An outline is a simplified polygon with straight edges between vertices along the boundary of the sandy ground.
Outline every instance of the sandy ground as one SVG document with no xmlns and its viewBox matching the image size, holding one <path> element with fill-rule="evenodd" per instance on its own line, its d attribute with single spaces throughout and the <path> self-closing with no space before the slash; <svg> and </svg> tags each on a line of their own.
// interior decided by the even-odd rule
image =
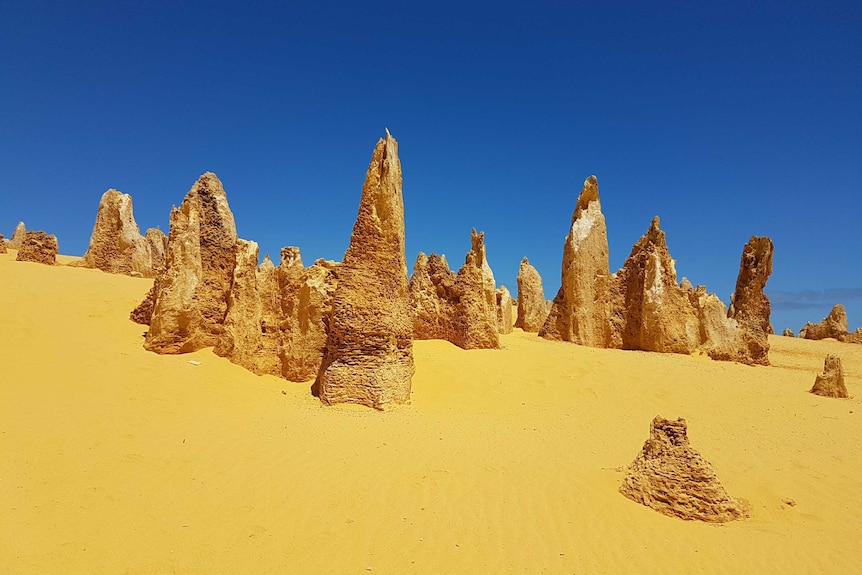
<svg viewBox="0 0 862 575">
<path fill-rule="evenodd" d="M 182 356 L 159 356 L 142 349 L 143 328 L 127 319 L 152 282 L 90 270 L 16 262 L 12 253 L 0 257 L 0 572 L 84 574 L 159 573 L 861 573 L 862 562 L 862 345 L 771 337 L 773 367 L 750 367 L 694 357 L 594 349 L 547 341 L 519 331 L 503 337 L 503 350 L 463 351 L 444 341 L 416 341 L 412 403 L 383 412 L 353 407 L 325 407 L 309 394 L 309 385 L 254 375 L 205 350 Z M 618 494 L 622 467 L 632 461 L 647 437 L 650 420 L 656 415 L 688 418 L 691 444 L 712 462 L 728 492 L 751 503 L 751 518 L 717 527 L 665 517 Z M 851 400 L 822 399 L 807 393 L 828 352 L 843 358 Z"/>
</svg>

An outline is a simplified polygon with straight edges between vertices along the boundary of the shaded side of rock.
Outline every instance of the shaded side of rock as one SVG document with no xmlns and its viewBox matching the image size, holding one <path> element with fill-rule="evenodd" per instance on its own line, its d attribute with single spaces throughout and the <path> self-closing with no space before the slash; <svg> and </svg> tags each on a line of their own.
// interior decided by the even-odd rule
<svg viewBox="0 0 862 575">
<path fill-rule="evenodd" d="M 496 292 L 496 306 L 498 326 L 498 330 L 500 334 L 507 334 L 512 332 L 514 327 L 513 306 L 511 295 L 506 286 L 501 286 Z"/>
<path fill-rule="evenodd" d="M 782 335 L 786 337 L 795 337 L 795 335 L 792 329 L 788 327 L 783 331 Z"/>
<path fill-rule="evenodd" d="M 55 265 L 59 247 L 57 238 L 53 235 L 49 235 L 43 231 L 26 231 L 16 257 L 16 261 L 24 261 L 40 263 L 50 265 Z"/>
<path fill-rule="evenodd" d="M 841 361 L 839 357 L 832 355 L 827 355 L 825 359 L 823 373 L 817 375 L 813 386 L 810 393 L 826 397 L 841 398 L 847 398 L 848 395 L 844 380 L 843 370 Z"/>
<path fill-rule="evenodd" d="M 151 260 L 151 265 L 153 277 L 158 277 L 163 274 L 166 268 L 166 257 L 168 241 L 168 237 L 158 228 L 147 228 L 145 235 L 145 239 L 149 248 Z"/>
<path fill-rule="evenodd" d="M 768 354 L 769 348 L 768 335 L 773 332 L 770 322 L 771 305 L 764 289 L 771 274 L 774 248 L 773 242 L 767 237 L 752 236 L 743 249 L 735 291 L 731 297 L 731 305 L 728 311 L 728 317 L 735 319 L 739 325 L 741 344 L 738 362 L 754 365 L 769 365 Z"/>
<path fill-rule="evenodd" d="M 7 243 L 2 234 L 0 234 L 0 253 L 4 253 L 3 254 L 7 253 Z"/>
<path fill-rule="evenodd" d="M 397 141 L 387 132 L 386 137 L 377 143 L 367 173 L 359 209 L 348 249 L 339 270 L 324 360 L 317 381 L 316 390 L 322 402 L 329 404 L 345 402 L 361 404 L 380 409 L 390 402 L 402 403 L 409 399 L 414 367 L 412 349 L 413 325 L 407 286 L 402 180 Z"/>
<path fill-rule="evenodd" d="M 477 233 L 473 228 L 471 238 L 472 248 L 467 254 L 463 265 L 456 276 L 453 293 L 456 298 L 452 318 L 452 325 L 449 341 L 464 349 L 499 348 L 499 333 L 496 306 L 496 289 L 493 276 L 487 263 L 484 233 Z"/>
<path fill-rule="evenodd" d="M 746 517 L 747 513 L 742 503 L 729 496 L 717 477 L 710 463 L 691 447 L 687 435 L 687 423 L 682 417 L 673 422 L 658 416 L 651 423 L 650 436 L 632 464 L 627 469 L 620 491 L 625 496 L 663 514 L 688 520 L 697 520 L 715 523 L 721 523 Z"/>
<path fill-rule="evenodd" d="M 450 270 L 445 257 L 432 253 L 430 257 L 420 252 L 417 257 L 413 273 L 408 284 L 408 288 L 413 317 L 413 338 L 418 339 L 451 339 L 452 318 L 457 300 L 454 290 L 457 275 Z"/>
<path fill-rule="evenodd" d="M 537 333 L 543 326 L 549 315 L 549 307 L 545 298 L 541 277 L 537 270 L 529 263 L 528 259 L 524 257 L 520 265 L 517 280 L 518 288 L 517 319 L 515 325 L 527 332 Z"/>
</svg>

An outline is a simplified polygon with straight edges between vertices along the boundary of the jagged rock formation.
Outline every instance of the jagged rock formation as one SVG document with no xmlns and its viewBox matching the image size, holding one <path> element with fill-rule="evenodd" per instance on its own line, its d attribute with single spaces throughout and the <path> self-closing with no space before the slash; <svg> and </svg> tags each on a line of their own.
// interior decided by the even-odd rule
<svg viewBox="0 0 862 575">
<path fill-rule="evenodd" d="M 828 316 L 816 324 L 808 323 L 800 330 L 799 337 L 804 339 L 819 340 L 819 339 L 832 338 L 840 340 L 844 334 L 848 333 L 848 321 L 846 311 L 842 304 L 835 304 Z"/>
<path fill-rule="evenodd" d="M 847 398 L 848 395 L 844 380 L 842 365 L 839 357 L 832 355 L 827 355 L 825 359 L 823 373 L 817 375 L 815 382 L 810 392 L 814 394 L 826 397 L 841 398 Z"/>
<path fill-rule="evenodd" d="M 785 329 L 782 334 L 783 336 L 788 337 L 795 337 L 795 335 L 792 329 L 790 328 L 785 328 Z"/>
<path fill-rule="evenodd" d="M 58 241 L 55 235 L 49 235 L 43 231 L 26 231 L 16 257 L 16 261 L 26 261 L 54 265 L 58 252 Z"/>
<path fill-rule="evenodd" d="M 413 316 L 413 339 L 443 339 L 451 341 L 452 321 L 457 300 L 455 289 L 456 274 L 450 270 L 445 257 L 432 253 L 429 257 L 420 251 L 414 266 L 414 272 L 408 283 L 408 289 Z"/>
<path fill-rule="evenodd" d="M 548 339 L 568 341 L 594 347 L 610 347 L 612 340 L 610 325 L 610 280 L 606 223 L 600 207 L 597 178 L 591 175 L 585 182 L 572 217 L 572 223 L 564 245 L 561 286 L 539 335 Z"/>
<path fill-rule="evenodd" d="M 228 301 L 236 263 L 235 246 L 238 240 L 234 219 L 221 183 L 214 173 L 206 173 L 200 177 L 188 193 L 180 207 L 172 209 L 165 272 L 156 283 L 150 326 L 144 345 L 146 349 L 160 353 L 182 353 L 216 345 L 224 330 L 223 324 L 227 313 Z"/>
<path fill-rule="evenodd" d="M 650 436 L 634 461 L 627 469 L 620 491 L 625 496 L 663 514 L 689 520 L 721 523 L 746 517 L 747 513 L 742 504 L 729 496 L 718 479 L 710 463 L 691 447 L 687 435 L 687 423 L 682 417 L 673 422 L 658 416 L 650 424 Z"/>
<path fill-rule="evenodd" d="M 130 318 L 133 322 L 145 325 L 150 325 L 151 320 L 155 303 L 155 297 L 159 290 L 159 278 L 156 278 L 153 285 L 147 293 L 140 304 L 130 312 Z"/>
<path fill-rule="evenodd" d="M 281 263 L 275 270 L 280 301 L 280 311 L 278 325 L 278 355 L 282 377 L 292 381 L 305 381 L 315 378 L 319 371 L 326 347 L 328 323 L 331 317 L 334 295 L 337 287 L 338 263 L 319 259 L 311 266 L 304 269 L 298 247 L 283 248 Z"/>
<path fill-rule="evenodd" d="M 525 256 L 521 262 L 517 278 L 518 290 L 517 319 L 514 325 L 528 332 L 537 333 L 542 327 L 548 317 L 549 307 L 545 298 L 541 277 L 536 269 L 529 262 Z"/>
<path fill-rule="evenodd" d="M 320 399 L 327 404 L 346 402 L 361 404 L 380 409 L 390 402 L 406 402 L 409 398 L 414 367 L 412 351 L 413 326 L 408 293 L 404 238 L 404 210 L 402 192 L 402 179 L 397 142 L 387 131 L 386 137 L 377 143 L 367 173 L 357 218 L 346 254 L 339 269 L 325 355 L 316 386 Z"/>
<path fill-rule="evenodd" d="M 510 292 L 505 286 L 501 286 L 496 292 L 496 303 L 498 326 L 498 330 L 500 334 L 507 334 L 512 332 L 514 327 L 513 308 L 513 304 Z"/>
<path fill-rule="evenodd" d="M 118 273 L 149 278 L 158 276 L 164 272 L 167 237 L 157 228 L 148 229 L 145 236 L 141 235 L 133 215 L 132 197 L 110 188 L 101 198 L 88 250 L 81 260 L 70 265 L 99 269 L 111 273 Z"/>
<path fill-rule="evenodd" d="M 19 222 L 16 227 L 11 238 L 8 243 L 8 248 L 17 250 L 21 248 L 27 231 L 24 222 Z"/>
<path fill-rule="evenodd" d="M 7 253 L 7 249 L 6 245 L 7 243 L 2 234 L 0 234 L 0 253 L 4 253 L 3 254 Z"/>
<path fill-rule="evenodd" d="M 735 319 L 739 327 L 741 343 L 739 362 L 750 364 L 769 365 L 768 352 L 769 348 L 768 335 L 773 332 L 769 319 L 771 310 L 770 302 L 763 290 L 772 272 L 774 245 L 769 237 L 752 236 L 743 249 L 738 277 L 735 290 L 732 296 L 728 317 Z"/>
</svg>

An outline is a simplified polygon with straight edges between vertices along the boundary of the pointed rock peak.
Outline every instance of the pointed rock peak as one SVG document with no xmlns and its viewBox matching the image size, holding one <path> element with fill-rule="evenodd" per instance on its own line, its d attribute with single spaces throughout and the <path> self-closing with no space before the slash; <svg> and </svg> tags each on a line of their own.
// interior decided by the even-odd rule
<svg viewBox="0 0 862 575">
<path fill-rule="evenodd" d="M 275 269 L 274 263 L 272 261 L 269 255 L 270 254 L 266 254 L 263 262 L 259 265 L 259 270 L 263 271 L 267 271 Z"/>
<path fill-rule="evenodd" d="M 417 256 L 416 261 L 414 265 L 414 271 L 418 271 L 418 270 L 426 268 L 428 265 L 428 257 L 425 253 L 420 251 Z"/>
<path fill-rule="evenodd" d="M 521 263 L 522 267 L 524 265 L 530 265 L 528 258 L 526 256 L 522 259 Z"/>
<path fill-rule="evenodd" d="M 843 370 L 841 361 L 839 357 L 832 355 L 827 355 L 825 359 L 823 373 L 818 375 L 810 392 L 814 394 L 826 397 L 841 398 L 847 398 L 848 395 L 844 380 Z"/>
<path fill-rule="evenodd" d="M 290 267 L 296 264 L 303 266 L 300 254 L 300 248 L 295 246 L 282 247 L 280 254 L 281 256 L 280 267 Z"/>
<path fill-rule="evenodd" d="M 578 199 L 575 212 L 575 217 L 579 216 L 581 212 L 587 210 L 591 202 L 599 202 L 599 194 L 597 178 L 594 175 L 587 178 L 584 182 L 583 187 Z"/>
<path fill-rule="evenodd" d="M 481 267 L 485 261 L 484 231 L 479 233 L 473 227 L 471 234 L 471 250 L 468 254 L 467 259 L 468 263 L 472 259 L 475 264 Z"/>
<path fill-rule="evenodd" d="M 686 420 L 681 418 L 671 421 L 658 416 L 651 422 L 649 439 L 645 442 L 641 451 L 628 469 L 620 490 L 623 495 L 663 514 L 684 519 L 718 523 L 744 518 L 747 514 L 743 504 L 729 496 L 715 474 L 711 464 L 689 445 Z"/>
</svg>

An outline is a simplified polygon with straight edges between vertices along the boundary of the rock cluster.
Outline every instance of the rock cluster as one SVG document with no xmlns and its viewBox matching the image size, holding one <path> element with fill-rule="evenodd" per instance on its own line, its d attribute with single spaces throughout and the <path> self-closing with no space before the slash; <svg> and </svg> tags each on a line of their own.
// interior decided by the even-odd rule
<svg viewBox="0 0 862 575">
<path fill-rule="evenodd" d="M 325 404 L 348 402 L 361 404 L 380 409 L 391 402 L 402 403 L 409 399 L 414 368 L 412 349 L 413 327 L 407 281 L 401 168 L 397 142 L 387 131 L 386 136 L 377 143 L 368 169 L 356 220 L 348 249 L 339 268 L 324 358 L 316 384 L 316 392 Z"/>
<path fill-rule="evenodd" d="M 815 324 L 809 322 L 805 324 L 799 333 L 799 338 L 815 340 L 828 338 L 832 338 L 845 343 L 862 343 L 862 328 L 857 329 L 855 332 L 849 332 L 848 327 L 848 321 L 846 311 L 842 304 L 835 304 L 826 318 Z"/>
<path fill-rule="evenodd" d="M 110 188 L 102 195 L 88 249 L 80 263 L 74 264 L 83 267 L 99 269 L 108 272 L 152 278 L 162 274 L 165 268 L 165 256 L 167 237 L 157 227 L 147 230 L 146 237 L 142 236 L 134 218 L 131 196 Z"/>
<path fill-rule="evenodd" d="M 514 325 L 528 332 L 537 333 L 544 324 L 550 311 L 550 307 L 545 297 L 541 277 L 536 269 L 529 262 L 525 256 L 520 264 L 519 271 L 517 278 L 518 292 L 517 319 Z"/>
<path fill-rule="evenodd" d="M 27 231 L 24 222 L 19 222 L 16 227 L 14 231 L 12 236 L 8 242 L 8 248 L 17 250 L 20 249 L 25 237 Z"/>
<path fill-rule="evenodd" d="M 539 335 L 548 339 L 563 340 L 590 346 L 688 354 L 699 350 L 714 358 L 752 364 L 767 364 L 770 305 L 762 290 L 771 272 L 772 242 L 767 238 L 753 237 L 744 250 L 737 283 L 736 302 L 729 316 L 726 308 L 719 298 L 701 286 L 695 287 L 686 278 L 678 285 L 674 259 L 670 255 L 658 217 L 654 218 L 647 232 L 637 241 L 622 268 L 612 275 L 608 268 L 608 244 L 604 217 L 601 213 L 597 180 L 592 175 L 585 182 L 572 217 L 572 224 L 564 245 L 561 286 Z"/>
<path fill-rule="evenodd" d="M 58 252 L 58 241 L 55 235 L 49 235 L 43 231 L 26 231 L 17 253 L 16 261 L 26 261 L 54 265 Z"/>
<path fill-rule="evenodd" d="M 498 348 L 501 329 L 511 331 L 511 313 L 511 298 L 508 292 L 498 294 L 493 274 L 487 260 L 483 233 L 478 233 L 473 228 L 471 236 L 471 250 L 467 253 L 464 264 L 456 275 L 450 270 L 444 256 L 419 254 L 409 284 L 410 303 L 413 313 L 414 339 L 445 339 L 464 349 Z M 509 311 L 505 313 L 503 306 L 507 307 Z"/>
<path fill-rule="evenodd" d="M 729 496 L 717 477 L 710 463 L 691 447 L 687 435 L 687 423 L 682 417 L 673 422 L 658 416 L 651 422 L 649 439 L 645 442 L 641 451 L 626 471 L 620 491 L 625 496 L 663 514 L 689 520 L 721 523 L 746 517 L 747 513 L 742 503 Z"/>
<path fill-rule="evenodd" d="M 844 380 L 843 370 L 840 358 L 833 355 L 827 355 L 825 359 L 823 373 L 816 376 L 815 382 L 810 392 L 814 394 L 826 397 L 841 398 L 847 398 L 848 395 Z"/>
</svg>

